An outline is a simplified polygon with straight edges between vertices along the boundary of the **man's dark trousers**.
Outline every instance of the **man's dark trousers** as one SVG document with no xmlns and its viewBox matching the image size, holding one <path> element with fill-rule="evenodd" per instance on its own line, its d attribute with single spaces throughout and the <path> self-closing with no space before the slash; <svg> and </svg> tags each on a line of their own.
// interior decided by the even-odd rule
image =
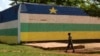
<svg viewBox="0 0 100 56">
<path fill-rule="evenodd" d="M 68 49 L 73 49 L 73 54 L 75 52 L 72 42 L 73 41 L 68 41 L 68 45 L 66 51 L 66 53 Z"/>
</svg>

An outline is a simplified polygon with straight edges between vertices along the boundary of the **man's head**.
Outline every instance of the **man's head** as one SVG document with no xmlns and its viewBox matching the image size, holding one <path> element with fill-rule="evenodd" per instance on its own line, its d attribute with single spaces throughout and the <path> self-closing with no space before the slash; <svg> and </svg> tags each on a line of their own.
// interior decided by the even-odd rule
<svg viewBox="0 0 100 56">
<path fill-rule="evenodd" d="M 68 33 L 68 35 L 71 35 L 71 33 Z"/>
</svg>

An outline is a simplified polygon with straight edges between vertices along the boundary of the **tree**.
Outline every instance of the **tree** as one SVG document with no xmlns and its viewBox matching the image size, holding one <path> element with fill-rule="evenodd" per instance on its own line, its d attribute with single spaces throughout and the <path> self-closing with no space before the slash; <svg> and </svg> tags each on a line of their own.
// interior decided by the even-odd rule
<svg viewBox="0 0 100 56">
<path fill-rule="evenodd" d="M 19 0 L 10 0 L 13 1 L 10 5 L 14 5 L 18 3 L 16 2 Z"/>
</svg>

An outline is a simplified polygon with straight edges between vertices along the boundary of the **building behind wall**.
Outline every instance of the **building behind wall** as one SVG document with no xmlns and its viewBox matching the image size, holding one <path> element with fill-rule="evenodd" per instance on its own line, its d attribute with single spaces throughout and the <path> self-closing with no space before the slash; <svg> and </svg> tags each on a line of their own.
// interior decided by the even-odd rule
<svg viewBox="0 0 100 56">
<path fill-rule="evenodd" d="M 5 43 L 18 43 L 18 11 L 19 5 L 16 5 L 16 6 L 9 8 L 1 12 L 0 23 L 0 42 Z"/>
<path fill-rule="evenodd" d="M 74 7 L 55 6 L 48 5 L 32 4 L 28 4 L 27 3 L 23 4 L 17 5 L 6 10 L 1 13 L 2 14 L 0 19 L 1 20 L 0 23 L 0 41 L 6 43 L 16 43 L 32 41 L 49 41 L 62 40 L 66 40 L 67 38 L 67 34 L 68 32 L 72 33 L 73 39 L 77 40 L 80 39 L 100 39 L 100 20 L 98 18 L 87 16 L 87 15 L 82 9 Z"/>
</svg>

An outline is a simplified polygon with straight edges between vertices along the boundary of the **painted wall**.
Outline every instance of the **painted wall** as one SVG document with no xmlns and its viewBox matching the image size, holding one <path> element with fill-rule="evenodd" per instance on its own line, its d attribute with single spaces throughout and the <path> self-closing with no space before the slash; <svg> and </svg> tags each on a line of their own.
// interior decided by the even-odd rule
<svg viewBox="0 0 100 56">
<path fill-rule="evenodd" d="M 25 3 L 21 5 L 21 13 L 25 13 L 36 14 L 50 14 L 50 10 L 54 8 L 53 12 L 56 12 L 57 15 L 74 15 L 83 16 L 87 16 L 87 15 L 82 9 L 75 7 L 67 6 L 69 7 L 63 6 L 56 6 L 52 5 L 38 4 L 28 3 L 30 4 L 26 3 Z"/>
<path fill-rule="evenodd" d="M 20 19 L 21 25 L 21 41 L 43 41 L 58 40 L 66 40 L 68 36 L 67 35 L 68 32 L 72 33 L 73 40 L 74 39 L 100 39 L 100 20 L 99 18 L 91 17 L 87 16 L 87 15 L 82 9 L 74 7 L 70 7 L 58 6 L 42 5 L 36 4 L 22 4 L 21 9 Z"/>
<path fill-rule="evenodd" d="M 18 41 L 18 9 L 19 5 L 16 5 L 16 6 L 9 8 L 3 11 L 2 10 L 0 21 L 0 42 L 5 43 L 11 44 L 15 44 L 16 43 L 17 45 Z"/>
<path fill-rule="evenodd" d="M 74 16 L 68 15 L 55 15 L 39 14 L 35 14 L 21 13 L 21 21 L 20 19 L 21 23 L 21 40 L 24 41 L 40 41 L 55 40 L 66 40 L 68 36 L 67 35 L 68 32 L 71 32 L 72 34 L 73 39 L 100 39 L 100 18 L 91 17 L 87 16 L 76 16 L 72 15 Z"/>
</svg>

